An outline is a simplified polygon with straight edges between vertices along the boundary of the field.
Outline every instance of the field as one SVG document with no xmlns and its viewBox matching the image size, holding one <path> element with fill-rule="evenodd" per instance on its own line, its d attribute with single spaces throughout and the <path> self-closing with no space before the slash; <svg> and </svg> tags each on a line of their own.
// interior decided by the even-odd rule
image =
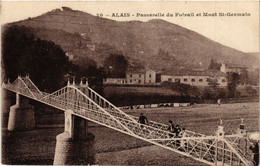
<svg viewBox="0 0 260 166">
<path fill-rule="evenodd" d="M 132 93 L 145 94 L 150 94 L 154 93 L 156 94 L 171 95 L 178 95 L 178 93 L 169 89 L 159 86 L 105 86 L 104 90 L 104 94 L 108 96 L 117 94 L 121 95 L 122 94 Z"/>
<path fill-rule="evenodd" d="M 170 108 L 157 108 L 132 111 L 126 111 L 126 113 L 138 116 L 142 112 L 147 116 L 148 120 L 152 120 L 167 124 L 169 119 L 173 120 L 174 124 L 178 124 L 186 129 L 209 135 L 213 134 L 216 131 L 220 117 L 223 121 L 224 129 L 226 133 L 230 133 L 238 128 L 240 122 L 240 118 L 244 118 L 244 122 L 248 131 L 251 132 L 259 130 L 258 118 L 259 116 L 259 103 L 237 103 L 235 104 L 209 105 L 204 104 L 198 105 L 194 105 L 190 107 Z M 89 122 L 89 132 L 95 134 L 96 164 L 107 165 L 114 165 L 116 164 L 123 165 L 203 165 L 201 163 L 167 150 L 154 146 L 142 141 L 101 126 Z M 36 117 L 37 129 L 30 131 L 12 132 L 8 132 L 6 128 L 2 128 L 2 164 L 52 164 L 55 150 L 56 137 L 58 134 L 63 132 L 63 114 L 48 114 Z"/>
</svg>

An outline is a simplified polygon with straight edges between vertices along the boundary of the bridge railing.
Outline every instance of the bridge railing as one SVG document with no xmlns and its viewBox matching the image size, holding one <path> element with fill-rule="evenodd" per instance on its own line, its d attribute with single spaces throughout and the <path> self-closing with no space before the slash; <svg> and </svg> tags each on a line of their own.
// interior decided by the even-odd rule
<svg viewBox="0 0 260 166">
<path fill-rule="evenodd" d="M 248 138 L 249 137 L 239 135 L 235 135 L 235 133 L 233 136 L 229 136 L 225 137 L 226 141 L 231 144 L 233 148 L 240 154 L 242 155 L 240 156 L 244 156 L 244 160 L 245 159 L 254 163 L 254 162 L 251 156 L 253 156 L 252 149 L 251 151 L 250 146 L 252 146 L 253 145 Z"/>
<path fill-rule="evenodd" d="M 107 109 L 112 110 L 114 115 L 125 118 L 130 120 L 135 121 L 132 117 L 122 111 L 117 107 L 115 106 L 103 97 L 97 93 L 92 89 L 89 87 L 88 87 L 86 92 L 85 93 L 89 98 L 95 102 L 101 107 Z"/>
<path fill-rule="evenodd" d="M 229 149 L 225 147 L 217 146 L 216 144 L 222 144 L 224 146 L 225 142 L 221 139 L 216 141 L 212 144 L 205 142 L 214 141 L 214 137 L 210 138 L 204 138 L 199 137 L 190 139 L 191 137 L 174 138 L 170 138 L 170 133 L 159 129 L 156 130 L 154 127 L 145 125 L 142 126 L 134 121 L 127 120 L 121 117 L 116 117 L 120 122 L 134 133 L 134 135 L 143 139 L 147 139 L 156 144 L 160 144 L 161 146 L 173 149 L 173 150 L 185 153 L 185 155 L 193 156 L 194 158 L 198 157 L 209 162 L 217 162 L 232 163 L 232 164 L 236 163 L 240 163 L 240 159 Z M 118 123 L 114 120 L 109 115 L 105 114 L 101 111 L 101 107 L 94 104 L 90 101 L 89 103 L 81 102 L 75 102 L 74 100 L 70 100 L 64 101 L 64 98 L 60 97 L 49 97 L 52 99 L 50 104 L 57 103 L 62 106 L 64 106 L 63 109 L 71 109 L 74 113 L 90 119 L 103 124 L 110 127 L 115 128 L 133 136 L 133 135 L 126 130 Z M 182 142 L 186 142 L 181 147 Z M 218 155 L 214 156 L 215 153 L 218 153 Z M 217 152 L 213 150 L 213 149 L 217 149 Z M 111 110 L 105 110 L 109 112 Z"/>
</svg>

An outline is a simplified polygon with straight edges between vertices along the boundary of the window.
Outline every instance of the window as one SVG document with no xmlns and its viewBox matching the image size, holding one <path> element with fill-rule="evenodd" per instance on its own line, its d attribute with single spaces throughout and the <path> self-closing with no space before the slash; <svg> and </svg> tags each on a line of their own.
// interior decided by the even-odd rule
<svg viewBox="0 0 260 166">
<path fill-rule="evenodd" d="M 223 84 L 225 82 L 227 81 L 224 79 L 222 79 Z"/>
<path fill-rule="evenodd" d="M 199 82 L 203 82 L 203 79 L 199 79 Z"/>
<path fill-rule="evenodd" d="M 141 80 L 139 78 L 139 83 L 141 83 Z"/>
<path fill-rule="evenodd" d="M 195 82 L 195 79 L 191 79 L 191 82 Z"/>
<path fill-rule="evenodd" d="M 130 74 L 130 77 L 132 77 L 132 74 Z"/>
<path fill-rule="evenodd" d="M 184 82 L 187 82 L 189 80 L 186 78 L 184 78 Z"/>
<path fill-rule="evenodd" d="M 139 78 L 141 78 L 141 74 L 139 74 Z"/>
<path fill-rule="evenodd" d="M 151 78 L 151 74 L 149 74 L 149 78 Z"/>
<path fill-rule="evenodd" d="M 132 80 L 130 78 L 130 83 L 132 83 Z"/>
<path fill-rule="evenodd" d="M 172 78 L 169 78 L 168 81 L 171 82 L 172 82 Z"/>
<path fill-rule="evenodd" d="M 175 82 L 179 82 L 180 84 L 180 79 L 175 79 Z"/>
</svg>

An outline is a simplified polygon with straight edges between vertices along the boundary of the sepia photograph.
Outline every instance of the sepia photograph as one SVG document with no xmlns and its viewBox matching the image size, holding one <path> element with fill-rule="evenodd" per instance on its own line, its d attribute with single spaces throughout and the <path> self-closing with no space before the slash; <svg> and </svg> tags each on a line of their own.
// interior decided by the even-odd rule
<svg viewBox="0 0 260 166">
<path fill-rule="evenodd" d="M 128 165 L 181 166 L 259 166 L 259 61 L 260 55 L 259 44 L 259 1 L 112 1 L 0 1 L 1 32 L 1 165 Z"/>
</svg>

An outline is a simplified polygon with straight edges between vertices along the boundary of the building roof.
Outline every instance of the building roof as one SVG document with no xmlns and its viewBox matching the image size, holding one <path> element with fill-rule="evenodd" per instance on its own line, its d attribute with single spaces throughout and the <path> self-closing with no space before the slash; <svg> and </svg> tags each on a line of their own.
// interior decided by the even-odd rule
<svg viewBox="0 0 260 166">
<path fill-rule="evenodd" d="M 234 64 L 228 63 L 230 64 L 226 64 L 224 65 L 228 68 L 248 68 L 244 65 L 245 66 Z"/>
<path fill-rule="evenodd" d="M 128 73 L 138 73 L 139 74 L 140 73 L 145 74 L 146 70 L 144 69 L 129 69 L 125 72 Z"/>
<path fill-rule="evenodd" d="M 165 75 L 180 76 L 208 76 L 212 77 L 219 76 L 226 76 L 226 74 L 217 70 L 192 70 L 186 71 L 188 70 L 184 71 L 171 71 L 173 70 L 169 71 L 161 72 L 161 75 Z"/>
<path fill-rule="evenodd" d="M 152 71 L 150 70 L 155 71 L 151 69 L 140 69 L 132 68 L 130 69 L 129 69 L 125 72 L 128 73 L 138 73 L 139 74 L 140 73 L 145 74 L 146 71 Z"/>
</svg>

